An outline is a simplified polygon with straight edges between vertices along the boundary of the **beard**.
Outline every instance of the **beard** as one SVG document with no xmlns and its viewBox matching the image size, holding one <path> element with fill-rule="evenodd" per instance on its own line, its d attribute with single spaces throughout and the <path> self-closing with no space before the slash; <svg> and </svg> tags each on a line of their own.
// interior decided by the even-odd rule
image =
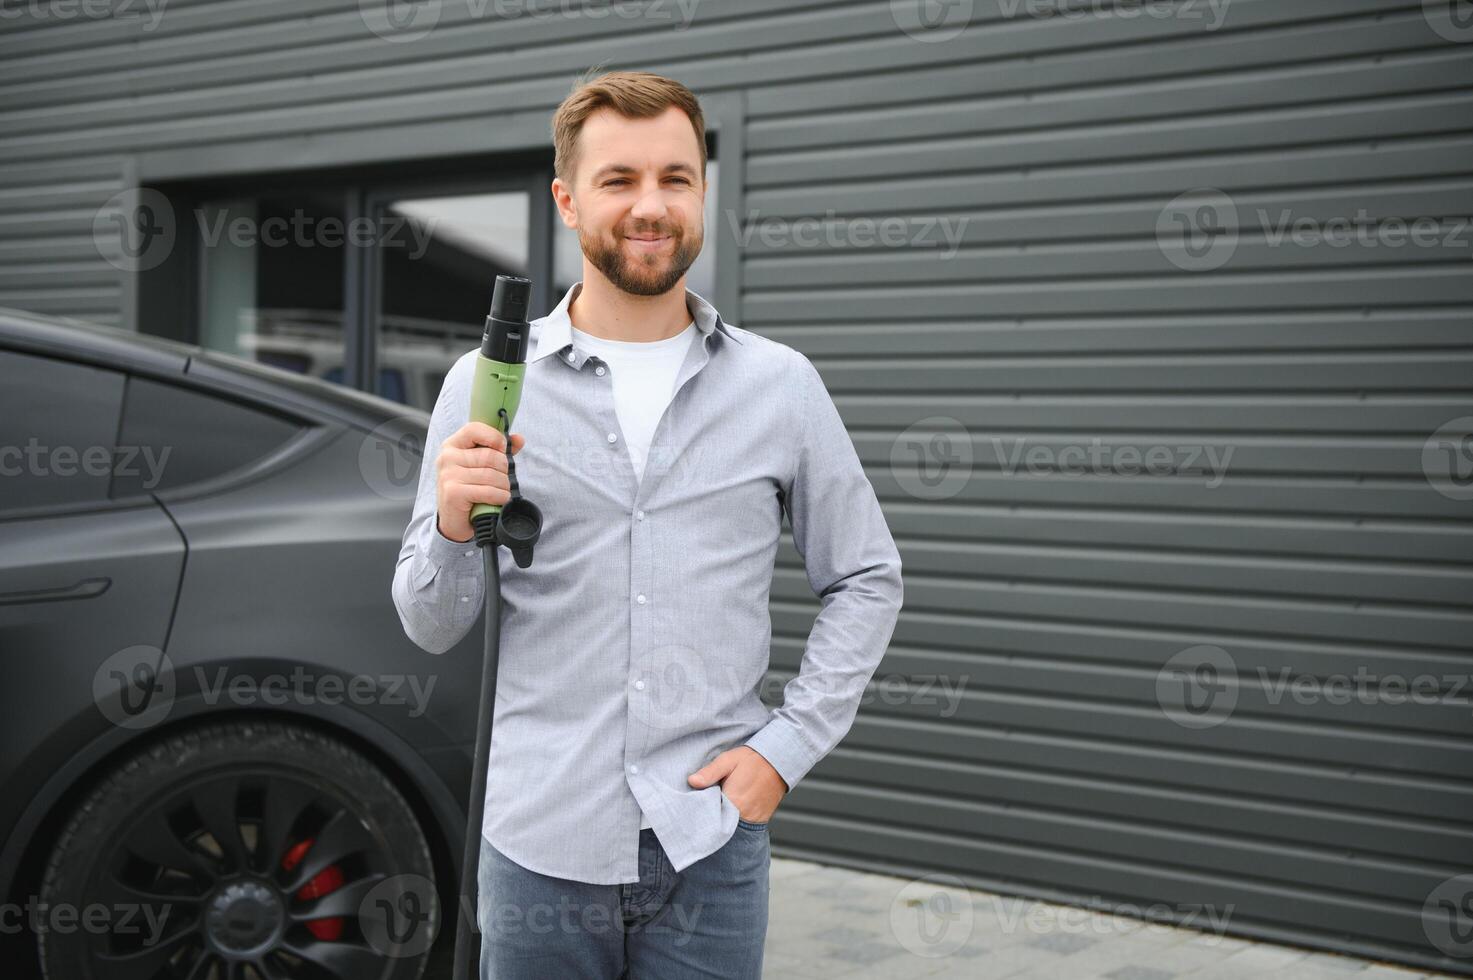
<svg viewBox="0 0 1473 980">
<path fill-rule="evenodd" d="M 626 293 L 641 296 L 657 296 L 668 292 L 686 273 L 698 256 L 703 244 L 703 229 L 698 228 L 694 237 L 687 237 L 680 228 L 668 227 L 643 231 L 657 231 L 671 235 L 673 243 L 669 252 L 638 254 L 628 246 L 622 232 L 612 240 L 585 234 L 582 228 L 578 229 L 580 247 L 591 263 L 617 288 Z"/>
</svg>

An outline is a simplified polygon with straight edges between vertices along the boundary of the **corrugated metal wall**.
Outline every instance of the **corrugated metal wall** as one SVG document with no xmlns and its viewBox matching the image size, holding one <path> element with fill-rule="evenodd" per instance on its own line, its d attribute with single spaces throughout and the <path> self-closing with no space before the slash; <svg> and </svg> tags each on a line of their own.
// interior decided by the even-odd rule
<svg viewBox="0 0 1473 980">
<path fill-rule="evenodd" d="M 356 1 L 174 2 L 160 21 L 0 25 L 0 304 L 116 321 L 127 282 L 96 255 L 93 216 L 139 158 L 227 173 L 234 154 L 269 145 L 300 166 L 426 154 L 500 118 L 544 120 L 575 74 L 593 62 L 667 72 L 705 93 L 740 92 L 745 100 L 744 253 L 719 273 L 741 278 L 739 323 L 804 350 L 822 370 L 883 499 L 905 559 L 907 604 L 881 674 L 912 679 L 871 693 L 848 739 L 792 794 L 774 831 L 779 851 L 905 872 L 945 871 L 1003 891 L 1090 902 L 1211 908 L 1236 931 L 1473 971 L 1452 907 L 1468 902 L 1473 853 L 1473 587 L 1473 506 L 1457 488 L 1434 488 L 1423 466 L 1439 458 L 1433 432 L 1473 413 L 1473 267 L 1465 218 L 1473 212 L 1473 43 L 1462 5 L 1404 0 L 1233 0 L 1176 4 L 1074 3 L 1092 15 L 1039 17 L 1037 0 L 977 0 L 963 32 L 918 26 L 906 3 L 668 2 L 669 26 L 615 17 L 478 20 L 448 1 L 429 36 L 397 45 L 366 34 Z M 794 674 L 816 606 L 791 543 L 785 543 L 774 588 L 776 682 Z M 1436 244 L 1303 244 L 1277 238 L 1286 228 L 1417 219 L 1436 221 Z M 1366 678 L 1422 683 L 1422 704 L 1365 703 Z M 1235 236 L 1182 241 L 1180 225 L 1239 228 Z"/>
</svg>

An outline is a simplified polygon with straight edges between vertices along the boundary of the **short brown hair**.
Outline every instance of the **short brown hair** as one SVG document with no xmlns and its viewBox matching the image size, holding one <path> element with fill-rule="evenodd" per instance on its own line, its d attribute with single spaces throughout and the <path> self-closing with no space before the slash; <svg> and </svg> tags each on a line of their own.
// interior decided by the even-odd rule
<svg viewBox="0 0 1473 980">
<path fill-rule="evenodd" d="M 597 110 L 607 107 L 629 118 L 656 118 L 672 106 L 682 109 L 690 119 L 699 146 L 701 174 L 705 175 L 707 159 L 704 119 L 700 104 L 692 91 L 681 83 L 653 73 L 637 71 L 618 71 L 591 78 L 594 68 L 576 82 L 572 93 L 558 106 L 552 121 L 555 175 L 570 186 L 578 165 L 578 137 L 587 118 Z"/>
</svg>

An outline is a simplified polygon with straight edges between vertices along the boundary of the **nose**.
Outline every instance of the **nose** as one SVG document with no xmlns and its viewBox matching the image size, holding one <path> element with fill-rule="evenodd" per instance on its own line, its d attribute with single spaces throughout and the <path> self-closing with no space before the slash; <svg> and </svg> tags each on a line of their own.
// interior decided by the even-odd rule
<svg viewBox="0 0 1473 980">
<path fill-rule="evenodd" d="M 647 229 L 652 228 L 667 214 L 668 210 L 664 200 L 664 194 L 658 187 L 641 194 L 631 209 L 631 216 L 646 224 L 639 226 Z"/>
</svg>

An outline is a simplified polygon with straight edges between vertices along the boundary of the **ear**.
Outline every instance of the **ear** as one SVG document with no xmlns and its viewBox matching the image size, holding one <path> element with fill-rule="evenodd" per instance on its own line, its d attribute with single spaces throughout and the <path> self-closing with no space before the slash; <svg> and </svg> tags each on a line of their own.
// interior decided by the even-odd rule
<svg viewBox="0 0 1473 980">
<path fill-rule="evenodd" d="M 569 187 L 559 178 L 554 178 L 551 184 L 550 189 L 556 209 L 565 226 L 571 229 L 577 229 L 577 210 L 576 201 Z"/>
</svg>

